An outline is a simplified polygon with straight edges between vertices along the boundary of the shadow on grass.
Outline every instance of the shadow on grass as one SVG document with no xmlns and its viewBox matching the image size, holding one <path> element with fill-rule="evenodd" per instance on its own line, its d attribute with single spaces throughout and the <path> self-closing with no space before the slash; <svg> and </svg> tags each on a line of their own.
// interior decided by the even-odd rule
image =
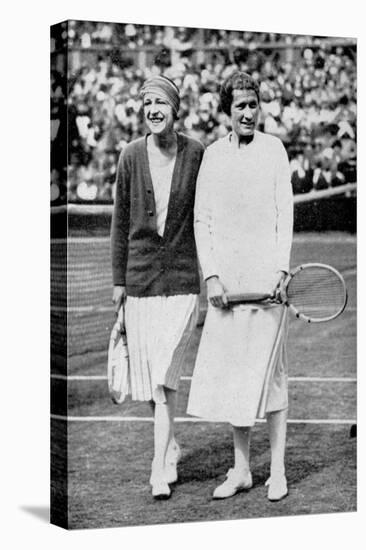
<svg viewBox="0 0 366 550">
<path fill-rule="evenodd" d="M 231 435 L 224 435 L 220 441 L 212 440 L 205 447 L 197 448 L 184 456 L 179 464 L 179 478 L 178 485 L 197 481 L 203 482 L 223 477 L 234 462 L 233 451 L 233 445 Z M 295 485 L 327 468 L 331 467 L 339 461 L 340 457 L 333 447 L 324 443 L 320 453 L 317 448 L 302 444 L 288 446 L 286 452 L 286 474 L 289 484 Z M 263 485 L 269 476 L 270 470 L 270 453 L 269 444 L 264 438 L 252 444 L 251 459 L 251 467 L 253 478 L 253 486 Z"/>
</svg>

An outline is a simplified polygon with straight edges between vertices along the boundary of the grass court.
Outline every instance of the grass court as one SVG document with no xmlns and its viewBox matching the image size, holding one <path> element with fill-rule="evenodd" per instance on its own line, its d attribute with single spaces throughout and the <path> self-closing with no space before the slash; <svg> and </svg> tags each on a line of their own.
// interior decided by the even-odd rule
<svg viewBox="0 0 366 550">
<path fill-rule="evenodd" d="M 68 489 L 69 529 L 267 517 L 356 511 L 356 438 L 350 438 L 350 428 L 356 421 L 356 236 L 346 233 L 331 232 L 327 233 L 295 233 L 291 265 L 312 261 L 327 263 L 337 268 L 344 275 L 349 295 L 347 307 L 339 318 L 328 323 L 308 325 L 291 317 L 288 348 L 289 368 L 289 418 L 286 462 L 289 494 L 282 502 L 272 503 L 267 500 L 264 483 L 269 474 L 269 442 L 265 423 L 259 421 L 253 429 L 251 459 L 254 486 L 251 490 L 222 501 L 212 500 L 211 495 L 215 487 L 224 480 L 224 474 L 232 466 L 233 452 L 231 429 L 227 424 L 205 422 L 187 416 L 185 412 L 193 367 L 202 329 L 198 326 L 187 354 L 185 369 L 180 385 L 177 414 L 176 436 L 184 453 L 179 466 L 179 481 L 173 486 L 172 497 L 166 501 L 153 501 L 148 483 L 153 450 L 153 426 L 149 404 L 129 401 L 119 406 L 113 404 L 108 394 L 106 375 L 107 350 L 110 332 L 114 321 L 109 241 L 107 237 L 68 237 L 68 360 L 67 373 L 57 362 L 52 367 L 52 395 L 67 391 L 68 405 Z M 63 241 L 55 239 L 52 244 L 53 263 L 56 267 L 52 282 L 54 296 L 64 282 L 65 272 L 57 269 L 58 248 Z M 51 417 L 53 438 L 61 433 L 65 420 L 55 398 Z M 65 304 L 55 301 L 52 306 L 52 323 L 64 320 Z M 202 321 L 204 316 L 205 297 L 201 295 Z"/>
</svg>

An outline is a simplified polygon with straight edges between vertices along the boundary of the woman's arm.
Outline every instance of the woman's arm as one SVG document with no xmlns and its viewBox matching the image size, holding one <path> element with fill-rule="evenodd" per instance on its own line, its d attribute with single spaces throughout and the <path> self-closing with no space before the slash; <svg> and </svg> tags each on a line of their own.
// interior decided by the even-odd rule
<svg viewBox="0 0 366 550">
<path fill-rule="evenodd" d="M 289 272 L 290 257 L 293 234 L 293 197 L 290 168 L 287 154 L 282 142 L 279 150 L 276 177 L 276 198 L 277 220 L 277 268 L 278 272 Z"/>
<path fill-rule="evenodd" d="M 119 159 L 117 170 L 115 199 L 113 213 L 112 217 L 111 234 L 112 273 L 114 286 L 124 287 L 126 282 L 125 279 L 128 254 L 128 241 L 130 218 L 130 173 L 125 153 L 122 152 Z"/>
<path fill-rule="evenodd" d="M 213 191 L 213 183 L 210 165 L 210 156 L 207 150 L 203 157 L 197 180 L 194 213 L 194 227 L 195 237 L 198 255 L 203 275 L 205 280 L 218 275 L 214 255 L 212 212 L 212 206 L 211 202 Z"/>
<path fill-rule="evenodd" d="M 125 286 L 115 285 L 113 289 L 113 293 L 112 300 L 115 306 L 115 312 L 117 316 L 119 314 L 118 313 L 126 297 L 126 290 Z"/>
<path fill-rule="evenodd" d="M 194 222 L 195 236 L 198 254 L 199 259 L 203 275 L 207 285 L 207 297 L 211 304 L 216 307 L 225 307 L 227 304 L 227 300 L 224 287 L 219 278 L 215 260 L 213 232 L 212 200 L 214 196 L 214 176 L 211 162 L 209 152 L 206 151 L 203 158 L 198 177 L 197 182 L 195 204 L 195 218 Z"/>
</svg>

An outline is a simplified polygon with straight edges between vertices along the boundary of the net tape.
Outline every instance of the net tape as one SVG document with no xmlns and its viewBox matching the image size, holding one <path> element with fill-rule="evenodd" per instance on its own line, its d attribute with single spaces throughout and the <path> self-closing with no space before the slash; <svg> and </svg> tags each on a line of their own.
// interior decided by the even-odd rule
<svg viewBox="0 0 366 550">
<path fill-rule="evenodd" d="M 294 203 L 296 204 L 330 198 L 339 195 L 350 195 L 356 191 L 357 185 L 356 183 L 349 183 L 344 185 L 333 188 L 325 189 L 302 194 L 294 195 Z M 113 204 L 81 204 L 69 203 L 65 205 L 51 206 L 51 213 L 55 214 L 66 211 L 71 214 L 83 214 L 87 215 L 94 214 L 104 214 L 108 215 L 112 213 L 113 209 Z"/>
</svg>

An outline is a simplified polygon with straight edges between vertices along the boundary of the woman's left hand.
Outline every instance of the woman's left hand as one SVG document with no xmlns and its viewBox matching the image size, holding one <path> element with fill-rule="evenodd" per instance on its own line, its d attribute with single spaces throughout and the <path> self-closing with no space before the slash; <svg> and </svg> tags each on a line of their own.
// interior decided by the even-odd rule
<svg viewBox="0 0 366 550">
<path fill-rule="evenodd" d="M 280 272 L 277 272 L 275 277 L 274 280 L 272 292 L 273 295 L 276 296 L 281 292 L 284 282 L 287 276 L 287 272 L 283 271 L 278 271 Z"/>
<path fill-rule="evenodd" d="M 119 310 L 122 304 L 126 298 L 126 287 L 121 285 L 115 285 L 113 289 L 113 295 L 112 300 L 115 306 L 115 314 L 118 315 Z"/>
<path fill-rule="evenodd" d="M 221 282 L 218 276 L 212 276 L 206 280 L 207 288 L 207 297 L 209 302 L 215 307 L 222 308 L 226 308 L 228 304 L 226 293 L 226 290 L 224 286 Z"/>
</svg>

